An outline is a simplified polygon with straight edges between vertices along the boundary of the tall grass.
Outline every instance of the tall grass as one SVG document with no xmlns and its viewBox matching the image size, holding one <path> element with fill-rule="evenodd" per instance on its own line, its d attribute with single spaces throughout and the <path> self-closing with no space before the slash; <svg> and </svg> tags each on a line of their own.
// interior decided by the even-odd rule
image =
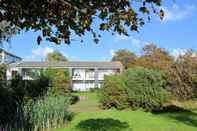
<svg viewBox="0 0 197 131">
<path fill-rule="evenodd" d="M 17 110 L 14 120 L 7 124 L 0 124 L 0 131 L 43 131 L 52 128 L 58 128 L 62 126 L 67 122 L 70 117 L 70 115 L 66 109 L 68 109 L 69 101 L 70 98 L 66 96 L 58 95 L 57 96 L 51 95 L 47 95 L 47 96 L 39 98 L 35 101 L 32 101 L 28 103 L 21 107 L 18 106 L 16 110 Z"/>
<path fill-rule="evenodd" d="M 44 97 L 34 102 L 32 102 L 24 106 L 24 115 L 25 117 L 29 122 L 31 126 L 31 130 L 37 131 L 38 130 L 45 130 L 51 128 L 56 128 L 60 127 L 65 124 L 69 114 L 68 113 L 66 110 L 69 104 L 69 102 L 68 97 L 63 96 L 59 95 L 60 96 L 50 96 Z"/>
</svg>

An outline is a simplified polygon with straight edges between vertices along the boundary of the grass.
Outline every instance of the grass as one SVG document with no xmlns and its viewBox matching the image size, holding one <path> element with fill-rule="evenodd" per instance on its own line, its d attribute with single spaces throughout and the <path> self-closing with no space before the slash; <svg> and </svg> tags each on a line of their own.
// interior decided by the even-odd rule
<svg viewBox="0 0 197 131">
<path fill-rule="evenodd" d="M 75 104 L 70 106 L 69 111 L 77 113 L 82 112 L 90 112 L 101 111 L 100 107 L 99 109 L 98 106 L 98 101 L 97 94 L 95 93 L 89 93 L 85 92 L 83 93 L 74 93 L 74 95 L 76 95 L 80 97 L 80 102 L 79 102 Z"/>
<path fill-rule="evenodd" d="M 100 110 L 97 106 L 98 101 L 95 93 L 78 93 L 77 95 L 81 96 L 81 101 L 71 107 L 70 110 L 75 112 L 76 114 L 72 120 L 65 128 L 56 129 L 50 130 L 53 131 L 197 131 L 197 112 L 194 111 L 184 110 L 180 107 L 173 106 L 166 111 L 168 112 L 158 113 L 153 113 L 145 112 L 142 110 L 131 111 L 129 110 L 119 111 L 114 109 L 106 110 Z M 185 102 L 183 106 L 187 105 Z"/>
</svg>

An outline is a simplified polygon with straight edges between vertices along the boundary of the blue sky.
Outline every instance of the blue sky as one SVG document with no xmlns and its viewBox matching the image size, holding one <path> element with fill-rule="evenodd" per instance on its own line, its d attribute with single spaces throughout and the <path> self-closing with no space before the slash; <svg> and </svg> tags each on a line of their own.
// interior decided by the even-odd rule
<svg viewBox="0 0 197 131">
<path fill-rule="evenodd" d="M 179 54 L 184 53 L 185 49 L 191 48 L 197 51 L 197 28 L 197 0 L 175 0 L 175 3 L 170 0 L 165 0 L 162 6 L 166 13 L 166 15 L 163 21 L 161 21 L 156 17 L 152 17 L 151 23 L 146 23 L 144 27 L 140 29 L 139 33 L 135 32 L 131 32 L 129 37 L 116 35 L 112 36 L 111 33 L 105 32 L 98 32 L 102 34 L 102 37 L 99 44 L 95 44 L 92 39 L 91 35 L 89 33 L 84 37 L 84 41 L 82 44 L 77 38 L 69 45 L 64 44 L 60 45 L 56 45 L 47 41 L 42 42 L 40 46 L 37 45 L 36 40 L 38 33 L 32 32 L 23 32 L 13 37 L 10 44 L 4 44 L 3 48 L 29 61 L 36 60 L 44 60 L 47 53 L 56 50 L 58 50 L 64 54 L 69 60 L 94 61 L 106 61 L 110 60 L 114 54 L 114 52 L 120 49 L 127 49 L 132 51 L 140 55 L 140 50 L 145 44 L 150 42 L 155 43 L 158 47 L 166 48 L 169 52 L 175 56 Z"/>
</svg>

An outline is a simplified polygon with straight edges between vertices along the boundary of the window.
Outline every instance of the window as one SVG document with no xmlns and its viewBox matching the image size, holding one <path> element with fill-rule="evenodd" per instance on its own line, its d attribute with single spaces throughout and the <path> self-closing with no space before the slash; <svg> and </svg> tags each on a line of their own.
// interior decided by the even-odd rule
<svg viewBox="0 0 197 131">
<path fill-rule="evenodd" d="M 15 78 L 18 74 L 18 72 L 16 71 L 12 71 L 11 74 L 12 78 Z"/>
</svg>

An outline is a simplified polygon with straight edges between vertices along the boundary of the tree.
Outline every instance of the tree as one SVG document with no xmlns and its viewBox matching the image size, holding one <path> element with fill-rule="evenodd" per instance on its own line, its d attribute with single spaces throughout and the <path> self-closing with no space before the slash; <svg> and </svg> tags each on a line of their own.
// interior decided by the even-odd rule
<svg viewBox="0 0 197 131">
<path fill-rule="evenodd" d="M 115 53 L 115 54 L 112 59 L 112 61 L 119 61 L 123 64 L 124 68 L 128 68 L 129 65 L 131 65 L 131 63 L 134 63 L 136 58 L 135 54 L 131 52 L 130 51 L 125 49 L 122 49 L 116 52 Z"/>
<path fill-rule="evenodd" d="M 4 20 L 10 22 L 11 26 L 17 27 L 20 31 L 23 30 L 29 31 L 27 30 L 41 31 L 42 35 L 38 36 L 37 39 L 39 45 L 43 38 L 52 42 L 59 44 L 63 41 L 68 44 L 70 43 L 72 33 L 77 35 L 81 37 L 87 32 L 91 32 L 94 38 L 94 42 L 98 42 L 99 35 L 95 33 L 98 31 L 92 26 L 96 19 L 99 23 L 99 30 L 106 30 L 112 32 L 116 32 L 120 34 L 128 35 L 126 28 L 132 31 L 138 31 L 139 26 L 143 26 L 145 22 L 145 18 L 150 19 L 151 14 L 156 14 L 163 18 L 164 12 L 159 7 L 161 4 L 161 0 L 143 0 L 141 1 L 135 0 L 74 0 L 13 0 L 0 0 L 0 23 Z M 134 7 L 139 7 L 137 9 Z"/>
<path fill-rule="evenodd" d="M 168 73 L 167 74 L 168 86 L 168 90 L 172 92 L 173 96 L 178 99 L 183 100 L 193 99 L 197 98 L 197 53 L 196 51 L 188 50 L 183 56 L 179 56 L 176 61 L 172 66 Z"/>
<path fill-rule="evenodd" d="M 63 54 L 56 50 L 57 51 L 51 52 L 53 53 L 48 53 L 47 56 L 46 60 L 49 61 L 67 61 L 67 59 Z"/>
<path fill-rule="evenodd" d="M 3 43 L 5 41 L 9 42 L 12 36 L 16 34 L 17 33 L 17 29 L 15 27 L 11 26 L 9 22 L 5 21 L 1 21 L 0 24 L 0 43 Z"/>
<path fill-rule="evenodd" d="M 45 75 L 49 80 L 49 85 L 51 88 L 51 93 L 54 94 L 61 94 L 65 95 L 65 94 L 70 92 L 71 91 L 70 82 L 70 78 L 69 71 L 64 69 L 53 69 L 49 68 L 47 69 L 42 73 L 44 73 L 44 77 Z"/>
<path fill-rule="evenodd" d="M 163 73 L 165 73 L 171 66 L 173 62 L 173 57 L 171 56 L 170 55 L 166 50 L 162 48 L 158 48 L 156 45 L 152 44 L 147 44 L 149 45 L 145 45 L 145 46 L 142 50 L 142 56 L 139 57 L 136 61 L 136 65 L 151 69 L 153 69 L 161 71 Z"/>
</svg>

